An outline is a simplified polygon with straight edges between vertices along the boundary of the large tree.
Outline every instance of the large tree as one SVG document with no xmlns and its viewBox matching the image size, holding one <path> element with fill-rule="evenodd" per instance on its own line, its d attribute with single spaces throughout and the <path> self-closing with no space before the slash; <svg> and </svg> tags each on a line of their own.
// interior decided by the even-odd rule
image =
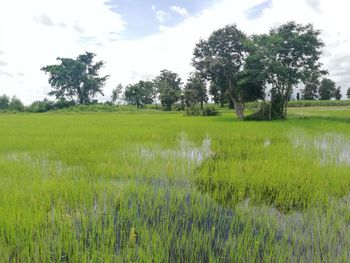
<svg viewBox="0 0 350 263">
<path fill-rule="evenodd" d="M 21 100 L 15 96 L 13 96 L 10 101 L 9 104 L 9 109 L 11 110 L 20 111 L 24 111 L 25 109 L 25 107 Z"/>
<path fill-rule="evenodd" d="M 120 95 L 122 94 L 123 88 L 122 84 L 118 84 L 117 87 L 112 90 L 111 100 L 114 104 L 115 103 L 119 100 L 120 100 Z"/>
<path fill-rule="evenodd" d="M 139 83 L 132 85 L 128 85 L 125 90 L 124 96 L 125 100 L 128 104 L 136 105 L 137 107 L 138 108 L 143 107 L 147 104 L 152 104 L 153 102 L 154 86 L 153 82 L 149 81 L 139 81 Z"/>
<path fill-rule="evenodd" d="M 154 81 L 157 91 L 158 92 L 160 101 L 162 105 L 165 110 L 171 110 L 172 106 L 181 99 L 181 92 L 182 94 L 181 85 L 181 79 L 177 73 L 172 72 L 168 70 L 163 70 L 159 73 L 161 74 L 155 78 Z"/>
<path fill-rule="evenodd" d="M 244 64 L 246 55 L 247 55 L 245 43 L 247 39 L 246 35 L 238 29 L 236 25 L 230 25 L 218 30 L 214 31 L 207 40 L 201 40 L 196 45 L 194 52 L 193 65 L 206 79 L 216 83 L 218 87 L 225 87 L 227 94 L 233 102 L 236 113 L 240 119 L 244 119 L 244 96 L 237 82 L 238 75 Z M 224 90 L 220 90 L 222 95 Z"/>
<path fill-rule="evenodd" d="M 334 98 L 337 100 L 341 100 L 342 96 L 341 91 L 341 87 L 340 86 L 335 90 L 334 94 Z"/>
<path fill-rule="evenodd" d="M 350 86 L 347 91 L 347 98 L 350 99 Z"/>
<path fill-rule="evenodd" d="M 267 68 L 264 62 L 265 56 L 254 43 L 255 35 L 246 43 L 250 54 L 246 57 L 244 66 L 242 71 L 239 72 L 237 78 L 237 84 L 241 93 L 244 102 L 248 101 L 265 100 L 265 93 L 267 78 Z"/>
<path fill-rule="evenodd" d="M 3 94 L 4 95 L 0 96 L 0 110 L 8 109 L 10 101 L 10 99 L 7 95 Z"/>
<path fill-rule="evenodd" d="M 301 82 L 306 83 L 312 72 L 321 72 L 321 68 L 322 64 L 319 62 L 324 44 L 320 38 L 321 31 L 314 29 L 313 25 L 309 24 L 305 25 L 298 24 L 294 22 L 289 22 L 279 27 L 271 29 L 269 35 L 263 35 L 258 38 L 260 49 L 265 53 L 265 62 L 267 66 L 268 79 L 268 83 L 272 85 L 271 94 L 271 103 L 274 111 L 280 118 L 286 118 L 287 114 L 287 105 L 290 97 L 293 91 L 293 87 Z"/>
<path fill-rule="evenodd" d="M 58 99 L 76 100 L 77 104 L 86 104 L 90 103 L 97 93 L 103 95 L 103 88 L 108 76 L 99 77 L 99 72 L 105 63 L 103 61 L 93 62 L 95 54 L 88 52 L 84 54 L 80 55 L 75 59 L 67 58 L 56 58 L 61 64 L 45 66 L 41 69 L 47 74 L 49 74 L 49 82 L 53 90 L 48 94 L 54 96 Z"/>
<path fill-rule="evenodd" d="M 205 80 L 197 73 L 191 73 L 189 77 L 185 86 L 184 91 L 184 97 L 186 106 L 190 106 L 196 104 L 200 104 L 202 110 L 203 108 L 203 103 L 206 103 L 208 100 L 207 89 Z"/>
<path fill-rule="evenodd" d="M 320 85 L 319 90 L 319 99 L 322 100 L 329 100 L 334 97 L 336 89 L 336 83 L 332 80 L 327 78 L 323 78 Z"/>
<path fill-rule="evenodd" d="M 318 96 L 318 91 L 320 83 L 319 78 L 320 78 L 320 74 L 316 73 L 312 73 L 307 77 L 306 77 L 304 89 L 302 91 L 302 99 L 305 100 L 317 100 Z"/>
</svg>

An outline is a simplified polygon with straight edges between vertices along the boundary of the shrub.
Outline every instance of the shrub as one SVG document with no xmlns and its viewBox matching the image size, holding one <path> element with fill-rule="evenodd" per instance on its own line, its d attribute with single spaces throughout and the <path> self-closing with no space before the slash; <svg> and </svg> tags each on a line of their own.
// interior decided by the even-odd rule
<svg viewBox="0 0 350 263">
<path fill-rule="evenodd" d="M 45 99 L 42 101 L 35 101 L 28 107 L 28 111 L 31 112 L 46 112 L 51 110 L 54 109 L 55 103 L 51 101 L 47 100 L 49 99 Z"/>
<path fill-rule="evenodd" d="M 220 115 L 220 111 L 213 105 L 207 105 L 202 109 L 198 106 L 200 105 L 193 105 L 191 106 L 186 108 L 186 110 L 185 115 L 190 116 L 216 116 Z"/>
<path fill-rule="evenodd" d="M 188 116 L 201 116 L 202 114 L 200 107 L 195 105 L 193 105 L 191 106 L 186 108 L 185 114 Z"/>
<path fill-rule="evenodd" d="M 269 102 L 260 102 L 259 105 L 259 110 L 256 112 L 252 114 L 247 116 L 245 119 L 248 120 L 260 120 L 258 121 L 267 120 L 278 119 L 280 118 L 280 114 L 276 113 L 276 111 L 271 107 L 271 103 Z"/>
<path fill-rule="evenodd" d="M 215 105 L 207 105 L 203 108 L 202 112 L 202 116 L 216 116 L 220 115 L 220 111 L 218 109 Z"/>
</svg>

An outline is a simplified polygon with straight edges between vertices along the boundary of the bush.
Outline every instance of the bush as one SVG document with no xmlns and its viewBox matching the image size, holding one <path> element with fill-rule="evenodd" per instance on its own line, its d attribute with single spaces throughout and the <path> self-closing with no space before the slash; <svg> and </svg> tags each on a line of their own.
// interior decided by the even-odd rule
<svg viewBox="0 0 350 263">
<path fill-rule="evenodd" d="M 64 99 L 60 99 L 62 100 L 59 100 L 56 102 L 54 107 L 56 108 L 54 109 L 62 109 L 72 107 L 76 105 L 77 104 L 73 101 L 69 101 Z"/>
<path fill-rule="evenodd" d="M 193 105 L 191 106 L 186 108 L 186 110 L 185 115 L 190 116 L 216 116 L 220 115 L 220 111 L 213 105 L 206 105 L 202 110 L 199 105 Z"/>
<path fill-rule="evenodd" d="M 55 103 L 51 101 L 47 100 L 49 99 L 45 99 L 42 101 L 36 101 L 31 104 L 28 108 L 28 111 L 31 112 L 46 112 L 54 109 Z"/>
<path fill-rule="evenodd" d="M 190 116 L 201 116 L 202 114 L 201 110 L 199 106 L 192 105 L 192 106 L 186 108 L 185 113 L 185 115 Z"/>
<path fill-rule="evenodd" d="M 203 108 L 202 112 L 202 116 L 216 116 L 220 115 L 220 111 L 218 109 L 215 105 L 207 105 Z"/>
<path fill-rule="evenodd" d="M 247 116 L 245 119 L 248 120 L 256 120 L 260 121 L 264 120 L 281 119 L 280 114 L 279 114 L 271 107 L 271 103 L 269 102 L 260 102 L 259 105 L 259 110 L 256 112 L 252 114 Z"/>
</svg>

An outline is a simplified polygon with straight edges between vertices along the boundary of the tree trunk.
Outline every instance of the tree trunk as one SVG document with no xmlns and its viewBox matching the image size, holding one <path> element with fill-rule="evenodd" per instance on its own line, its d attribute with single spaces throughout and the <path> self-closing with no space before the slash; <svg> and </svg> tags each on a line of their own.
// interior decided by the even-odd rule
<svg viewBox="0 0 350 263">
<path fill-rule="evenodd" d="M 243 120 L 244 118 L 244 108 L 243 103 L 242 103 L 235 99 L 235 97 L 231 92 L 233 91 L 232 87 L 232 83 L 230 78 L 229 81 L 229 96 L 233 103 L 236 114 L 240 120 Z"/>
<path fill-rule="evenodd" d="M 200 102 L 201 108 L 202 111 L 203 109 L 203 101 Z"/>
<path fill-rule="evenodd" d="M 234 103 L 234 107 L 236 114 L 239 118 L 239 119 L 243 120 L 244 118 L 244 114 L 243 107 L 242 103 L 239 102 L 234 99 L 232 99 L 233 103 Z"/>
</svg>

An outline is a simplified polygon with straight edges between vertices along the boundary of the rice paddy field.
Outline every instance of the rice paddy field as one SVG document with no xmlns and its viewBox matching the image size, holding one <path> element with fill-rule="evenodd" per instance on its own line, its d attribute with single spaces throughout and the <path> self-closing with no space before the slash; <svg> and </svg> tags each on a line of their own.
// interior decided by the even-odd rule
<svg viewBox="0 0 350 263">
<path fill-rule="evenodd" d="M 181 113 L 142 112 L 13 114 L 0 114 L 0 262 L 350 262 L 350 106 L 335 107 L 291 108 L 288 120 L 268 122 L 240 121 L 229 110 L 218 117 L 186 117 Z"/>
</svg>

